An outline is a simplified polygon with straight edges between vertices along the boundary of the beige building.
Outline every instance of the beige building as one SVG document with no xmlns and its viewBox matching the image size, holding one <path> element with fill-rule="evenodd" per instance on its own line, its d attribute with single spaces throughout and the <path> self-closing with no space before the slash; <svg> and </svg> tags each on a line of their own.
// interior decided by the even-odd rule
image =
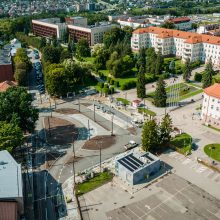
<svg viewBox="0 0 220 220">
<path fill-rule="evenodd" d="M 220 83 L 215 83 L 215 84 L 205 89 L 204 90 L 204 97 L 203 101 L 201 117 L 205 124 L 208 125 L 212 125 L 212 126 L 220 128 Z"/>
<path fill-rule="evenodd" d="M 199 60 L 203 62 L 207 62 L 210 58 L 215 66 L 220 66 L 220 37 L 181 31 L 162 28 L 156 27 L 148 27 L 146 28 L 141 28 L 134 31 L 131 40 L 131 47 L 133 51 L 138 51 L 142 48 L 154 47 L 156 51 L 160 50 L 163 55 L 175 55 L 182 58 L 183 62 L 190 58 L 190 61 L 194 61 Z"/>
</svg>

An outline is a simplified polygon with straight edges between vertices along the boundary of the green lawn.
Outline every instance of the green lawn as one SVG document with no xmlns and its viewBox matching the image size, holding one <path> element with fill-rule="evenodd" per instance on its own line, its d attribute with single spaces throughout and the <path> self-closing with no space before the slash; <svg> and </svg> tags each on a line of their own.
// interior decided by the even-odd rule
<svg viewBox="0 0 220 220">
<path fill-rule="evenodd" d="M 181 134 L 176 136 L 177 137 L 172 138 L 171 142 L 170 143 L 171 148 L 173 148 L 180 153 L 185 154 L 183 155 L 189 154 L 191 153 L 192 143 L 192 137 L 189 135 L 185 133 Z"/>
<path fill-rule="evenodd" d="M 156 116 L 156 113 L 148 109 L 141 107 L 139 109 L 138 107 L 138 111 L 139 113 L 143 113 L 143 111 L 146 115 L 155 116 Z"/>
<path fill-rule="evenodd" d="M 177 84 L 167 87 L 166 86 L 166 91 L 168 96 L 167 103 L 171 102 L 170 101 L 174 102 L 175 101 L 181 101 L 188 98 L 192 97 L 203 92 L 203 90 L 201 89 L 199 89 L 186 83 L 177 83 Z M 179 98 L 174 100 L 173 96 L 172 98 L 169 98 L 169 94 L 172 92 L 173 94 L 175 91 L 179 91 Z M 149 101 L 152 101 L 154 96 L 154 92 L 150 92 L 152 93 L 148 93 L 147 96 Z"/>
<path fill-rule="evenodd" d="M 125 105 L 129 105 L 130 103 L 127 99 L 121 98 L 117 98 L 115 99 L 119 102 L 121 102 Z"/>
<path fill-rule="evenodd" d="M 220 144 L 214 143 L 215 144 L 210 144 L 205 146 L 204 148 L 204 152 L 210 157 L 215 160 L 219 161 L 220 163 Z"/>
<path fill-rule="evenodd" d="M 113 174 L 108 172 L 104 172 L 100 174 L 99 174 L 93 178 L 89 180 L 79 184 L 77 184 L 76 188 L 76 192 L 79 196 L 80 195 L 84 194 L 95 189 L 112 180 L 113 176 Z"/>
</svg>

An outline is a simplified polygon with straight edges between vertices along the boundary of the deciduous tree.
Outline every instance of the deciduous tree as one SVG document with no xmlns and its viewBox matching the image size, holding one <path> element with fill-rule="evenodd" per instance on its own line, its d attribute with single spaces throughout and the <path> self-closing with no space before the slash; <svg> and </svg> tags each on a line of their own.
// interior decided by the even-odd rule
<svg viewBox="0 0 220 220">
<path fill-rule="evenodd" d="M 139 72 L 137 76 L 137 96 L 138 98 L 142 98 L 142 99 L 146 97 L 145 81 L 145 70 L 143 66 L 141 66 L 139 70 Z"/>
</svg>

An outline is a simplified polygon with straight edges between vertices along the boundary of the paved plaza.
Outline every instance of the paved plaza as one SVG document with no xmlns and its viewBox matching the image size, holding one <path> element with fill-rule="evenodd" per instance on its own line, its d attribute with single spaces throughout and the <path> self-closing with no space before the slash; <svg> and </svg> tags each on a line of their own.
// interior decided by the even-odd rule
<svg viewBox="0 0 220 220">
<path fill-rule="evenodd" d="M 105 185 L 93 191 L 88 193 L 83 196 L 84 204 L 83 209 L 84 219 L 122 220 L 134 220 L 138 219 L 143 220 L 186 220 L 193 220 L 197 219 L 201 220 L 205 219 L 212 220 L 220 220 L 220 200 L 215 198 L 205 191 L 175 174 L 171 174 L 154 184 L 132 195 L 121 188 L 113 182 Z"/>
</svg>

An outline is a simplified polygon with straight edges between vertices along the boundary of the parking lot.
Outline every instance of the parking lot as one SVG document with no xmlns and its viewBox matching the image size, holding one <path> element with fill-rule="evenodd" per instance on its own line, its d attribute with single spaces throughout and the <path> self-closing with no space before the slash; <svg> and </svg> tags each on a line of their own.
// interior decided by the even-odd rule
<svg viewBox="0 0 220 220">
<path fill-rule="evenodd" d="M 89 215 L 89 219 L 130 220 L 142 219 L 143 220 L 192 220 L 197 219 L 201 220 L 205 219 L 210 220 L 220 220 L 220 201 L 198 187 L 178 176 L 174 174 L 171 174 L 160 181 L 147 188 L 140 191 L 137 194 L 131 195 L 123 190 L 119 190 L 118 186 L 111 187 L 113 185 L 104 186 L 96 190 L 85 195 L 84 198 L 86 202 L 88 211 L 87 216 Z M 101 204 L 103 200 L 105 204 Z"/>
</svg>

